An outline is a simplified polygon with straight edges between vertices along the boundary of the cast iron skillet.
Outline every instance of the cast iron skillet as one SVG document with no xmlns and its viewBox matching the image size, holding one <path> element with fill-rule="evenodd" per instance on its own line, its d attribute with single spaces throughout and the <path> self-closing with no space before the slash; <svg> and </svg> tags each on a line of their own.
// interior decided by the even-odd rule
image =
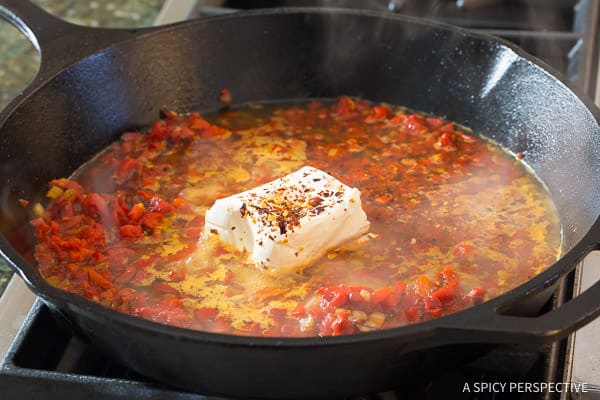
<svg viewBox="0 0 600 400">
<path fill-rule="evenodd" d="M 0 14 L 21 29 L 42 52 L 41 71 L 27 89 L 0 114 L 0 161 L 1 251 L 6 260 L 35 293 L 85 337 L 118 360 L 149 377 L 193 391 L 253 397 L 307 397 L 344 395 L 378 391 L 429 376 L 438 368 L 458 362 L 471 351 L 510 343 L 536 347 L 566 336 L 600 314 L 600 282 L 564 306 L 540 316 L 535 316 L 560 281 L 588 252 L 600 246 L 600 144 L 599 111 L 531 57 L 507 43 L 460 29 L 419 19 L 361 11 L 314 9 L 286 9 L 252 12 L 138 31 L 90 29 L 67 24 L 20 0 L 0 0 Z M 487 134 L 512 151 L 525 151 L 527 162 L 546 184 L 559 210 L 564 228 L 565 255 L 543 273 L 506 294 L 467 310 L 425 323 L 372 333 L 330 338 L 252 338 L 200 332 L 164 326 L 113 311 L 79 297 L 50 287 L 37 273 L 31 257 L 32 238 L 27 222 L 31 216 L 18 206 L 17 199 L 42 200 L 50 179 L 68 175 L 126 129 L 143 126 L 156 119 L 162 107 L 183 111 L 217 109 L 216 93 L 223 87 L 231 88 L 237 102 L 346 95 L 398 104 L 444 116 Z"/>
</svg>

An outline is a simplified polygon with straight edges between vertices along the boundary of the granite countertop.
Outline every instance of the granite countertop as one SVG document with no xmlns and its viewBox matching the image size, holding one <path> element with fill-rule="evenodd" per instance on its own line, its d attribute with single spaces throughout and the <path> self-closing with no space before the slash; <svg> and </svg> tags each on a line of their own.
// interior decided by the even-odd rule
<svg viewBox="0 0 600 400">
<path fill-rule="evenodd" d="M 126 2 L 118 0 L 97 0 L 93 1 L 69 0 L 33 0 L 33 2 L 41 6 L 48 11 L 70 22 L 86 26 L 119 27 L 136 27 L 152 25 L 165 0 L 130 0 Z M 15 27 L 0 19 L 0 108 L 4 107 L 12 99 L 32 80 L 36 73 L 39 65 L 39 56 L 32 45 Z M 2 293 L 9 279 L 12 274 L 4 262 L 0 260 L 0 294 Z"/>
</svg>

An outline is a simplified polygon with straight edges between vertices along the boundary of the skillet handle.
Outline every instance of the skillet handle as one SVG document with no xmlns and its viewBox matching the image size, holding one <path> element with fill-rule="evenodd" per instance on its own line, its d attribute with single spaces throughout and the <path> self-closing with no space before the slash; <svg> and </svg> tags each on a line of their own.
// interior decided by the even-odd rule
<svg viewBox="0 0 600 400">
<path fill-rule="evenodd" d="M 541 315 L 532 317 L 509 315 L 502 313 L 502 307 L 492 307 L 487 317 L 476 320 L 471 317 L 460 318 L 448 329 L 463 342 L 518 344 L 531 348 L 538 348 L 564 338 L 578 329 L 600 316 L 600 279 L 587 289 L 569 301 Z M 588 255 L 591 251 L 600 249 L 599 241 L 595 241 L 588 245 L 583 245 L 573 251 L 560 261 L 565 263 L 564 274 L 568 273 Z M 594 228 L 595 233 L 600 233 L 598 220 Z M 533 296 L 538 292 L 532 292 L 525 296 Z"/>
<path fill-rule="evenodd" d="M 41 60 L 40 68 L 36 77 L 36 81 L 45 80 L 73 63 L 109 45 L 135 36 L 142 32 L 152 31 L 157 28 L 127 29 L 92 28 L 72 24 L 52 15 L 28 0 L 0 0 L 0 18 L 7 20 L 24 34 L 35 47 L 40 54 Z"/>
</svg>

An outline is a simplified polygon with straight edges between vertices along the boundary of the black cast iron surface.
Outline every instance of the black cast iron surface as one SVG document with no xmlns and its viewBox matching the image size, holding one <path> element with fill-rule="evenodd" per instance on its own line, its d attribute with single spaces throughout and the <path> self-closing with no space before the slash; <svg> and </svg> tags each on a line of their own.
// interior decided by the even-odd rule
<svg viewBox="0 0 600 400">
<path fill-rule="evenodd" d="M 154 379 L 199 392 L 254 397 L 305 397 L 370 393 L 406 383 L 426 381 L 439 372 L 465 362 L 503 342 L 539 347 L 567 335 L 599 314 L 600 283 L 573 301 L 546 314 L 535 316 L 557 285 L 600 240 L 600 226 L 596 220 L 600 209 L 600 146 L 597 110 L 522 52 L 485 36 L 412 18 L 357 11 L 295 9 L 257 12 L 186 23 L 152 32 L 94 31 L 52 20 L 14 0 L 0 0 L 23 13 L 41 42 L 42 65 L 40 74 L 30 88 L 0 115 L 0 179 L 7 183 L 0 188 L 2 233 L 0 246 L 9 263 L 56 314 L 64 316 L 73 329 L 113 359 Z M 18 206 L 17 198 L 42 200 L 48 179 L 67 175 L 128 128 L 149 124 L 163 107 L 183 111 L 217 108 L 216 92 L 223 87 L 230 88 L 238 102 L 288 98 L 354 96 L 400 104 L 456 120 L 494 138 L 510 150 L 526 152 L 527 161 L 547 185 L 561 215 L 567 252 L 554 266 L 513 291 L 468 310 L 430 322 L 380 332 L 332 338 L 285 339 L 239 337 L 191 331 L 160 325 L 112 311 L 47 285 L 30 262 L 32 241 L 27 222 L 30 216 Z"/>
</svg>

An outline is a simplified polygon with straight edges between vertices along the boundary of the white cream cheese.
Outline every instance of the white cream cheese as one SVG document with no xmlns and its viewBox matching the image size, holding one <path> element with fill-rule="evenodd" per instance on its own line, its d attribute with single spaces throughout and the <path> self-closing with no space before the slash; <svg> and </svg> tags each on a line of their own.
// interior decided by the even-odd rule
<svg viewBox="0 0 600 400">
<path fill-rule="evenodd" d="M 205 223 L 205 235 L 218 235 L 222 240 L 248 252 L 251 260 L 261 267 L 267 269 L 291 269 L 308 265 L 329 251 L 352 239 L 359 237 L 367 232 L 370 224 L 361 206 L 360 191 L 355 188 L 351 188 L 325 172 L 312 167 L 304 167 L 295 172 L 250 190 L 228 197 L 216 200 L 213 206 L 206 212 Z"/>
</svg>

